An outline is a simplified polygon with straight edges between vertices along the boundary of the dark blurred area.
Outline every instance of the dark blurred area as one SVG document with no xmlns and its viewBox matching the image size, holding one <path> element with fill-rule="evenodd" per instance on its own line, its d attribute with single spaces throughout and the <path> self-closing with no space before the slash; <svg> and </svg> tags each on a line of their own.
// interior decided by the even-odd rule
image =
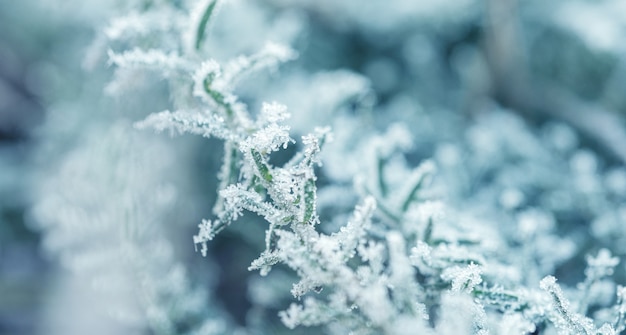
<svg viewBox="0 0 626 335">
<path fill-rule="evenodd" d="M 50 264 L 40 254 L 39 235 L 27 227 L 25 218 L 29 203 L 28 185 L 32 168 L 29 164 L 34 145 L 32 133 L 43 122 L 44 114 L 42 84 L 38 67 L 48 60 L 49 45 L 53 42 L 54 29 L 44 29 L 46 23 L 42 21 L 42 26 L 35 26 L 27 20 L 22 19 L 25 11 L 34 16 L 39 16 L 27 3 L 17 4 L 6 1 L 0 1 L 0 334 L 31 334 L 36 333 L 37 322 L 47 289 Z"/>
<path fill-rule="evenodd" d="M 41 22 L 42 26 L 37 26 L 23 19 L 21 11 L 29 10 L 33 16 L 38 16 L 37 10 L 25 2 L 21 5 L 10 4 L 4 0 L 0 5 L 0 136 L 0 140 L 3 145 L 9 145 L 27 142 L 30 134 L 36 125 L 40 124 L 43 118 L 44 108 L 41 100 L 43 92 L 41 73 L 41 65 L 47 61 L 51 46 L 54 42 L 54 28 L 42 29 L 46 22 Z"/>
</svg>

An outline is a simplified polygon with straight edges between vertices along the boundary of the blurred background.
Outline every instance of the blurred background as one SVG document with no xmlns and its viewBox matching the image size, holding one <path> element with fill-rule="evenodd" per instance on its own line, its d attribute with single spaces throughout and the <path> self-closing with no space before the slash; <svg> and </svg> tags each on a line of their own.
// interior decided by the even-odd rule
<svg viewBox="0 0 626 335">
<path fill-rule="evenodd" d="M 531 204 L 554 213 L 558 232 L 583 246 L 550 269 L 563 276 L 563 282 L 572 284 L 581 279 L 584 254 L 601 246 L 610 248 L 619 256 L 626 254 L 622 224 L 626 215 L 623 204 L 626 193 L 626 124 L 626 2 L 619 0 L 432 0 L 424 1 L 402 0 L 231 0 L 221 9 L 211 37 L 217 59 L 257 50 L 265 36 L 291 43 L 301 56 L 276 75 L 261 76 L 238 88 L 243 100 L 256 107 L 263 101 L 277 100 L 289 106 L 294 116 L 291 124 L 295 134 L 305 134 L 315 125 L 333 124 L 338 114 L 368 119 L 373 130 L 383 131 L 392 123 L 403 123 L 413 134 L 416 144 L 406 158 L 415 165 L 425 158 L 436 157 L 441 165 L 462 158 L 469 174 L 463 178 L 453 167 L 441 173 L 452 184 L 448 200 L 460 208 L 479 207 L 469 200 L 471 194 L 494 194 L 487 207 L 494 201 Z M 63 257 L 51 251 L 44 222 L 57 207 L 46 207 L 55 194 L 71 194 L 80 187 L 62 179 L 60 170 L 81 165 L 67 163 L 74 152 L 103 137 L 113 120 L 124 117 L 134 122 L 149 113 L 168 107 L 167 85 L 136 90 L 129 99 L 103 94 L 113 72 L 106 62 L 106 55 L 93 55 L 101 31 L 113 15 L 158 1 L 0 1 L 0 334 L 50 334 L 69 330 L 49 311 L 69 306 L 59 306 L 57 301 L 74 302 L 77 310 L 82 302 L 57 299 L 65 289 L 80 295 L 86 288 L 62 271 Z M 183 148 L 171 162 L 162 162 L 163 175 L 180 175 L 169 182 L 178 190 L 175 209 L 163 216 L 182 222 L 169 238 L 181 263 L 193 268 L 191 278 L 205 278 L 206 272 L 218 272 L 212 279 L 198 282 L 215 290 L 217 300 L 236 325 L 246 326 L 268 316 L 276 324 L 275 312 L 284 307 L 246 284 L 257 276 L 245 270 L 261 245 L 249 238 L 263 229 L 244 232 L 235 227 L 212 246 L 213 261 L 205 261 L 192 251 L 191 238 L 200 219 L 210 216 L 221 155 L 219 143 L 186 138 L 162 145 L 170 152 L 175 145 Z M 501 181 L 501 171 L 527 164 L 562 174 L 562 182 L 578 184 L 574 190 L 545 181 L 548 172 L 524 184 Z M 520 133 L 528 134 L 561 155 L 548 162 L 523 138 L 507 139 L 497 128 L 514 129 L 520 123 Z M 479 155 L 488 151 L 492 142 L 504 143 L 499 156 Z M 341 101 L 341 90 L 367 92 L 349 101 Z M 90 162 L 102 166 L 89 177 L 106 174 L 110 167 L 95 158 Z M 266 300 L 267 307 L 262 313 L 251 307 Z M 465 186 L 457 179 L 470 178 L 475 185 Z M 516 200 L 519 191 L 527 195 L 524 201 Z M 231 246 L 239 240 L 248 241 L 237 248 Z M 594 233 L 585 240 L 588 226 Z M 615 274 L 623 281 L 624 270 Z M 227 41 L 228 48 L 217 48 Z"/>
<path fill-rule="evenodd" d="M 26 225 L 25 215 L 32 198 L 29 193 L 30 157 L 33 151 L 33 130 L 42 124 L 45 114 L 44 87 L 35 68 L 49 62 L 50 49 L 60 38 L 60 27 L 50 21 L 42 24 L 33 24 L 38 21 L 33 17 L 33 21 L 24 19 L 34 9 L 27 5 L 17 5 L 4 0 L 0 5 L 0 23 L 2 32 L 0 34 L 0 298 L 0 334 L 34 334 L 49 283 L 50 263 L 42 257 L 39 247 L 40 236 Z M 40 10 L 36 12 L 36 17 L 44 17 Z"/>
</svg>

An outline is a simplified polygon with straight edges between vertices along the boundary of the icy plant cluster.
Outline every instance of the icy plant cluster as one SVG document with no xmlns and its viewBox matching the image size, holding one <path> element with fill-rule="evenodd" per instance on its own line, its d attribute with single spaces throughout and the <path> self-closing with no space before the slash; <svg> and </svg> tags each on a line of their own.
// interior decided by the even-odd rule
<svg viewBox="0 0 626 335">
<path fill-rule="evenodd" d="M 368 82 L 357 75 L 340 71 L 313 76 L 313 81 L 342 88 L 321 100 L 304 100 L 338 112 L 319 111 L 330 123 L 296 139 L 290 127 L 290 109 L 279 102 L 266 101 L 256 111 L 236 92 L 240 84 L 260 71 L 272 70 L 298 56 L 287 46 L 269 42 L 255 52 L 230 58 L 213 56 L 208 40 L 221 0 L 196 1 L 148 1 L 142 9 L 113 20 L 93 48 L 92 61 L 105 54 L 117 73 L 106 91 L 115 95 L 125 91 L 148 72 L 166 81 L 172 108 L 142 117 L 132 129 L 125 123 L 86 137 L 85 148 L 70 156 L 60 170 L 61 178 L 45 187 L 65 189 L 57 197 L 47 197 L 33 210 L 47 233 L 45 244 L 71 267 L 95 276 L 109 257 L 121 258 L 120 278 L 99 279 L 115 285 L 117 292 L 129 292 L 137 282 L 141 297 L 136 325 L 160 334 L 228 332 L 230 323 L 201 290 L 190 284 L 184 268 L 176 262 L 163 220 L 168 206 L 176 206 L 170 189 L 159 182 L 168 169 L 153 165 L 159 155 L 175 155 L 175 148 L 144 139 L 146 128 L 177 135 L 186 133 L 219 140 L 223 148 L 213 211 L 200 222 L 192 241 L 201 255 L 211 257 L 211 244 L 233 225 L 264 224 L 265 236 L 250 236 L 262 240 L 264 247 L 249 265 L 236 264 L 266 277 L 279 270 L 294 275 L 279 282 L 290 286 L 291 302 L 281 306 L 278 314 L 284 326 L 295 331 L 307 327 L 333 334 L 621 334 L 626 329 L 626 289 L 610 278 L 618 271 L 626 235 L 620 225 L 625 217 L 622 203 L 626 195 L 626 172 L 620 168 L 602 171 L 595 153 L 580 148 L 575 131 L 562 124 L 550 124 L 539 132 L 532 131 L 517 115 L 494 107 L 467 129 L 459 125 L 455 137 L 426 133 L 434 147 L 428 154 L 413 146 L 420 135 L 402 123 L 371 126 L 364 114 L 342 112 L 340 105 L 350 102 L 363 109 L 372 109 Z M 568 262 L 582 262 L 582 254 L 587 267 L 565 285 L 558 284 L 555 274 Z M 585 236 L 577 236 L 582 220 L 589 220 L 593 238 L 603 241 L 604 249 L 585 246 Z M 113 199 L 79 187 L 94 183 L 123 196 Z M 446 118 L 414 113 L 425 120 L 410 120 L 443 127 Z M 268 281 L 249 286 L 258 293 L 272 290 Z M 293 116 L 301 131 L 312 115 Z M 360 2 L 346 1 L 342 9 L 349 11 Z M 250 334 L 272 330 L 249 329 Z M 124 278 L 129 272 L 138 278 Z"/>
<path fill-rule="evenodd" d="M 94 130 L 84 139 L 83 145 L 67 154 L 54 178 L 42 183 L 40 193 L 45 194 L 34 209 L 34 215 L 46 234 L 43 245 L 83 281 L 96 288 L 100 297 L 99 308 L 104 315 L 110 314 L 124 321 L 125 328 L 103 330 L 124 332 L 147 328 L 159 334 L 175 334 L 188 327 L 189 333 L 206 334 L 219 334 L 226 331 L 226 324 L 209 305 L 210 297 L 206 288 L 198 287 L 189 282 L 184 265 L 177 260 L 174 248 L 168 239 L 164 221 L 173 210 L 176 195 L 172 185 L 160 178 L 172 162 L 157 159 L 158 155 L 171 152 L 171 147 L 133 133 L 129 123 L 118 122 L 109 129 Z M 108 197 L 115 193 L 119 197 Z"/>
</svg>

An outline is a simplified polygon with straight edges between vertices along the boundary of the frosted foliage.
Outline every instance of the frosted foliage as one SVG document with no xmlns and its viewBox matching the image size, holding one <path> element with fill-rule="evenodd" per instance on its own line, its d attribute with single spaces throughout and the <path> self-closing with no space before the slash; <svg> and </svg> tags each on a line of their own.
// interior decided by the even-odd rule
<svg viewBox="0 0 626 335">
<path fill-rule="evenodd" d="M 109 62 L 123 68 L 135 68 L 160 69 L 167 73 L 177 70 L 184 70 L 187 65 L 185 61 L 174 53 L 166 54 L 159 50 L 151 50 L 143 51 L 139 49 L 134 49 L 120 54 L 109 51 Z"/>
<path fill-rule="evenodd" d="M 516 111 L 504 109 L 482 95 L 476 111 L 465 114 L 436 105 L 436 90 L 445 81 L 468 80 L 469 72 L 485 72 L 478 82 L 490 87 L 488 58 L 464 39 L 449 50 L 436 39 L 452 39 L 445 33 L 429 34 L 429 26 L 474 26 L 483 11 L 478 1 L 336 0 L 138 1 L 117 9 L 123 13 L 102 27 L 88 55 L 92 70 L 105 60 L 115 73 L 106 90 L 119 101 L 151 106 L 132 115 L 135 120 L 116 123 L 104 116 L 102 125 L 81 129 L 74 149 L 64 155 L 52 177 L 47 178 L 31 213 L 44 233 L 43 244 L 64 265 L 85 276 L 99 290 L 134 303 L 111 313 L 129 322 L 129 332 L 164 334 L 253 334 L 303 332 L 334 334 L 618 334 L 624 331 L 626 308 L 622 259 L 626 243 L 626 169 L 604 161 L 602 154 L 586 147 L 588 139 L 571 126 L 547 119 L 537 131 Z M 343 63 L 317 64 L 316 56 L 333 48 L 320 42 L 320 31 L 306 28 L 320 21 L 367 46 L 377 45 L 376 55 L 359 55 L 360 66 L 369 77 L 343 69 L 311 74 L 311 69 Z M 216 295 L 229 306 L 238 304 L 228 285 L 244 283 L 249 299 L 235 318 L 245 330 L 237 328 L 210 293 L 211 286 L 196 288 L 191 275 L 199 271 L 201 284 L 218 278 L 226 289 Z M 236 271 L 246 268 L 235 262 L 221 274 L 185 269 L 181 260 L 192 244 L 201 256 L 226 262 L 233 255 L 248 262 L 249 278 Z M 554 275 L 582 265 L 579 283 L 561 287 Z M 185 221 L 197 228 L 186 249 L 172 246 L 177 231 L 186 232 Z M 386 53 L 396 35 L 409 38 L 400 57 Z M 310 46 L 294 38 L 301 29 L 313 38 Z M 582 16 L 582 12 L 561 2 L 552 5 Z M 295 42 L 304 59 L 288 46 L 271 41 Z M 222 165 L 209 172 L 216 178 L 196 171 L 199 167 L 213 169 L 214 161 Z M 434 87 L 415 96 L 411 93 L 423 83 Z M 183 137 L 170 141 L 147 130 Z M 194 192 L 206 193 L 201 205 L 193 202 Z M 170 99 L 151 104 L 157 94 L 167 94 Z M 469 93 L 447 89 L 446 98 Z M 283 63 L 293 61 L 284 74 L 277 73 Z M 413 26 L 420 26 L 420 34 L 407 36 Z M 443 52 L 453 65 L 437 61 Z M 177 182 L 196 186 L 178 191 Z M 476 63 L 465 70 L 463 60 Z M 559 22 L 574 30 L 573 22 Z"/>
<path fill-rule="evenodd" d="M 525 334 L 532 333 L 536 331 L 536 326 L 532 323 L 525 319 L 522 315 L 518 314 L 505 314 L 502 319 L 499 326 L 497 333 L 500 334 Z"/>
<path fill-rule="evenodd" d="M 287 111 L 287 107 L 276 102 L 270 103 L 264 103 L 261 111 L 260 122 L 264 124 L 271 124 L 283 121 L 291 117 Z M 308 143 L 304 143 L 305 145 Z"/>
<path fill-rule="evenodd" d="M 437 222 L 443 220 L 445 217 L 445 204 L 439 201 L 425 201 L 418 206 L 411 212 L 412 218 L 422 225 L 426 225 L 430 220 Z"/>
<path fill-rule="evenodd" d="M 474 303 L 470 297 L 448 293 L 443 296 L 442 301 L 442 315 L 435 329 L 437 334 L 449 334 L 458 333 L 467 335 L 481 333 L 481 326 L 483 322 L 484 313 L 479 306 Z M 465 311 L 460 314 L 459 311 Z"/>
<path fill-rule="evenodd" d="M 216 334 L 226 329 L 223 322 L 213 318 L 206 301 L 207 295 L 203 290 L 192 287 L 187 278 L 185 268 L 176 260 L 171 243 L 167 240 L 162 218 L 175 206 L 177 195 L 172 185 L 161 178 L 161 173 L 171 166 L 170 156 L 161 155 L 173 149 L 158 139 L 133 134 L 128 123 L 117 123 L 107 130 L 99 129 L 86 136 L 81 145 L 67 154 L 54 176 L 43 184 L 42 196 L 34 209 L 34 215 L 41 229 L 46 231 L 44 247 L 60 258 L 63 265 L 69 268 L 80 278 L 92 284 L 93 295 L 102 293 L 108 297 L 100 302 L 119 324 L 127 328 L 144 327 L 160 332 L 170 332 L 187 318 L 200 316 L 213 325 L 211 334 Z M 119 304 L 135 306 L 118 315 L 115 308 Z M 199 323 L 192 327 L 204 327 Z"/>
<path fill-rule="evenodd" d="M 254 133 L 255 134 L 242 143 L 240 149 L 243 152 L 247 152 L 251 150 L 257 150 L 263 153 L 268 153 L 276 151 L 281 147 L 286 148 L 287 144 L 291 141 L 289 134 L 289 128 L 286 126 L 280 126 L 275 123 L 273 123 Z"/>
<path fill-rule="evenodd" d="M 432 266 L 432 260 L 431 256 L 432 252 L 432 248 L 426 243 L 422 241 L 418 241 L 416 247 L 411 248 L 411 254 L 410 258 L 413 265 L 419 269 L 421 273 L 427 273 L 429 272 L 428 268 Z"/>
<path fill-rule="evenodd" d="M 199 233 L 193 237 L 194 245 L 202 244 L 201 249 L 202 255 L 206 257 L 207 253 L 207 246 L 206 241 L 212 240 L 215 234 L 213 230 L 213 226 L 211 220 L 203 220 L 201 224 L 198 225 L 199 229 Z"/>
<path fill-rule="evenodd" d="M 200 135 L 206 137 L 215 137 L 228 140 L 236 139 L 236 135 L 223 127 L 224 121 L 222 117 L 213 115 L 205 115 L 201 113 L 189 111 L 178 111 L 174 112 L 166 111 L 152 114 L 144 120 L 135 124 L 135 127 L 139 129 L 152 128 L 159 132 L 167 130 L 170 132 L 170 135 L 186 133 L 190 133 Z"/>
<path fill-rule="evenodd" d="M 569 301 L 564 296 L 560 286 L 556 283 L 556 279 L 552 276 L 546 276 L 540 283 L 540 287 L 550 295 L 555 312 L 549 316 L 561 333 L 566 334 L 572 333 L 579 334 L 610 334 L 615 332 L 611 325 L 606 324 L 597 330 L 593 324 L 592 320 L 584 316 L 573 311 Z"/>
<path fill-rule="evenodd" d="M 212 85 L 214 90 L 220 92 L 220 84 L 219 80 L 222 74 L 220 65 L 216 61 L 211 59 L 207 61 L 202 62 L 199 67 L 193 74 L 194 86 L 194 95 L 201 98 L 206 97 L 207 101 L 211 101 L 211 97 L 207 93 L 205 89 L 205 80 L 208 78 L 212 78 Z M 221 83 L 221 85 L 225 85 L 225 83 Z"/>
<path fill-rule="evenodd" d="M 481 273 L 480 269 L 477 265 L 472 263 L 468 266 L 464 268 L 460 267 L 454 267 L 445 269 L 442 274 L 442 279 L 452 282 L 452 291 L 466 291 L 471 292 L 476 286 L 482 282 Z"/>
</svg>

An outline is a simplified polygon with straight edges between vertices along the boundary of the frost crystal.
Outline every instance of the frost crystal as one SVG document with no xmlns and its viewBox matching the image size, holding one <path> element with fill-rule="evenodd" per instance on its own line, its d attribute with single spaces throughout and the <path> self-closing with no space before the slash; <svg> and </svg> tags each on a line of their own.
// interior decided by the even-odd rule
<svg viewBox="0 0 626 335">
<path fill-rule="evenodd" d="M 278 102 L 266 103 L 264 102 L 261 110 L 261 114 L 259 118 L 259 123 L 264 124 L 275 123 L 279 122 L 284 121 L 290 117 L 290 115 L 287 110 L 287 106 L 277 103 Z"/>
<path fill-rule="evenodd" d="M 482 273 L 481 268 L 477 265 L 472 263 L 466 267 L 458 267 L 460 266 L 449 268 L 444 270 L 441 276 L 445 281 L 451 281 L 452 285 L 452 290 L 457 292 L 461 291 L 470 292 L 478 285 L 482 282 L 481 273 Z"/>
<path fill-rule="evenodd" d="M 138 49 L 133 49 L 133 50 L 121 53 L 116 53 L 111 50 L 108 51 L 109 58 L 109 62 L 123 68 L 133 68 L 158 69 L 168 73 L 178 70 L 184 70 L 188 69 L 190 64 L 185 60 L 173 52 L 168 54 L 165 53 L 159 50 L 151 50 L 145 51 Z"/>
<path fill-rule="evenodd" d="M 255 150 L 264 154 L 276 151 L 281 147 L 286 148 L 287 144 L 294 141 L 289 136 L 289 126 L 280 126 L 275 123 L 273 123 L 256 132 L 249 138 L 243 142 L 240 148 L 242 152 L 248 152 L 251 150 Z"/>
<path fill-rule="evenodd" d="M 548 276 L 540 281 L 540 288 L 549 293 L 553 305 L 555 309 L 555 313 L 549 316 L 553 321 L 557 327 L 563 331 L 578 334 L 583 334 L 590 335 L 595 334 L 592 321 L 584 316 L 574 312 L 571 309 L 569 301 L 565 298 L 561 289 L 557 283 L 556 285 L 556 278 L 552 276 Z"/>
<path fill-rule="evenodd" d="M 201 244 L 201 249 L 202 255 L 206 257 L 207 251 L 207 242 L 213 239 L 215 235 L 214 229 L 213 231 L 214 226 L 210 220 L 202 220 L 202 222 L 198 225 L 199 229 L 199 233 L 193 236 L 193 241 L 195 245 Z"/>
</svg>

